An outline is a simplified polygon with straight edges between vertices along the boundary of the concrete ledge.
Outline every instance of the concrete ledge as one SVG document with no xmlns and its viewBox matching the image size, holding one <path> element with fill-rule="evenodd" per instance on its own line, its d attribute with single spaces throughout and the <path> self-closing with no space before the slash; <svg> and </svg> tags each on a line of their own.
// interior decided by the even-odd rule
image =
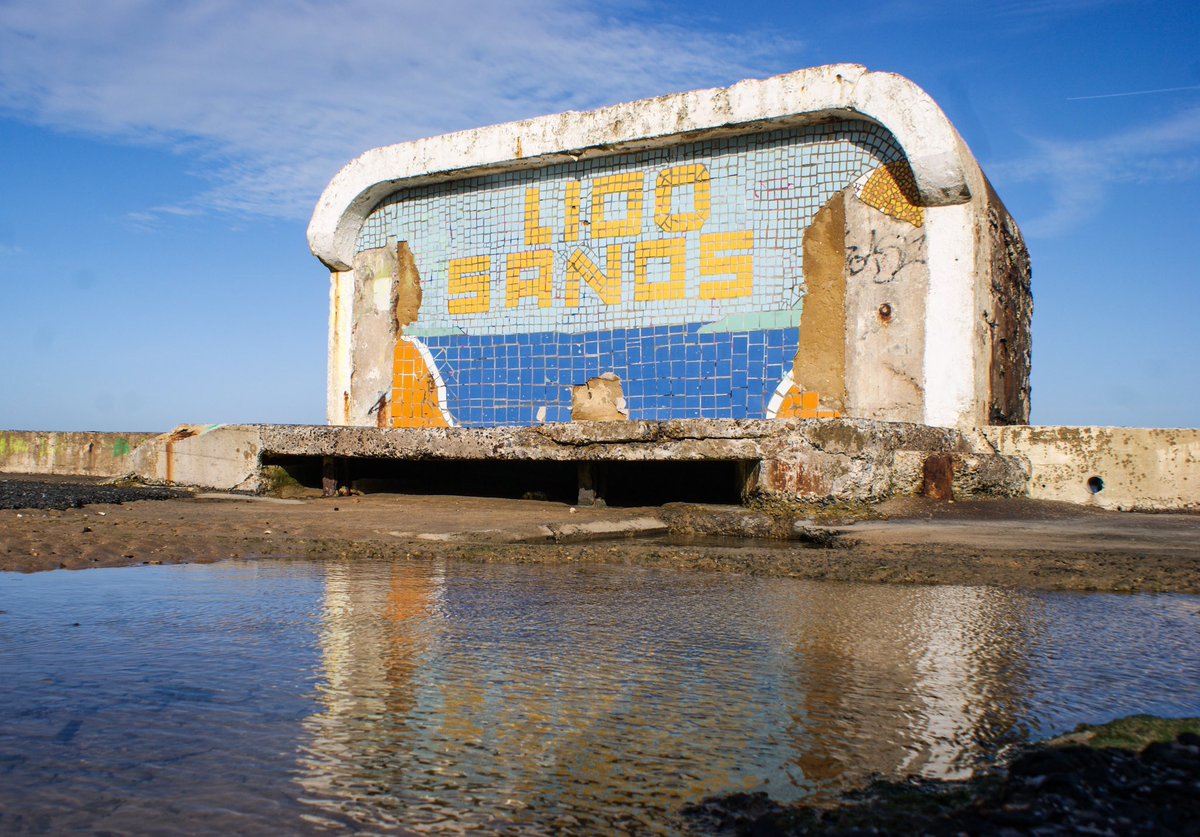
<svg viewBox="0 0 1200 837">
<path fill-rule="evenodd" d="M 589 422 L 531 427 L 420 429 L 270 425 L 184 427 L 147 441 L 136 455 L 137 474 L 144 479 L 225 490 L 263 490 L 261 466 L 265 460 L 292 457 L 345 459 L 494 461 L 623 462 L 737 461 L 746 464 L 744 493 L 794 500 L 876 501 L 921 490 L 926 460 L 936 454 L 952 465 L 954 492 L 963 496 L 1013 495 L 1024 492 L 1025 471 L 1017 459 L 1000 455 L 979 438 L 951 429 L 864 420 L 776 420 L 770 421 L 696 420 L 663 422 Z"/>
<path fill-rule="evenodd" d="M 1030 473 L 1028 496 L 1116 510 L 1200 510 L 1200 429 L 1171 429 L 1011 426 L 983 428 L 982 433 L 1001 455 L 1017 457 L 1027 463 Z"/>
<path fill-rule="evenodd" d="M 57 432 L 37 431 L 0 431 L 0 473 L 40 474 L 103 477 L 116 477 L 132 472 L 132 453 L 137 446 L 155 435 L 150 433 Z"/>
<path fill-rule="evenodd" d="M 414 460 L 612 462 L 738 461 L 746 464 L 746 493 L 789 500 L 872 502 L 921 492 L 931 457 L 948 466 L 955 498 L 1019 495 L 1114 510 L 1200 510 L 1200 430 L 1010 426 L 963 431 L 912 424 L 858 420 L 599 422 L 477 429 L 388 429 L 295 425 L 184 425 L 167 434 L 0 431 L 0 472 L 108 477 L 132 474 L 147 481 L 230 491 L 263 492 L 263 458 L 296 457 Z"/>
</svg>

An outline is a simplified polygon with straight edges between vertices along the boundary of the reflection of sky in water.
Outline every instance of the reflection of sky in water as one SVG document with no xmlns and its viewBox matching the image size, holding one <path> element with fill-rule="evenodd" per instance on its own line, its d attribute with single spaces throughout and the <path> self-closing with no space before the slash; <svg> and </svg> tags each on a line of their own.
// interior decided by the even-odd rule
<svg viewBox="0 0 1200 837">
<path fill-rule="evenodd" d="M 870 773 L 958 776 L 1010 744 L 1133 712 L 1200 715 L 1200 598 L 1050 594 L 980 588 L 872 586 L 602 567 L 295 561 L 0 576 L 0 830 L 144 829 L 148 817 L 167 830 L 263 832 L 372 824 L 377 830 L 522 830 L 666 829 L 679 806 L 712 793 L 764 789 L 784 800 L 856 782 Z"/>
</svg>

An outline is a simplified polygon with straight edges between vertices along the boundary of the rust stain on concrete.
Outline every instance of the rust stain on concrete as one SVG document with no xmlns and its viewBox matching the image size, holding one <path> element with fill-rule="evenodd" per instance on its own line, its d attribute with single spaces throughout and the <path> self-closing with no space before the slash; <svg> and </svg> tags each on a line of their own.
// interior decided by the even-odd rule
<svg viewBox="0 0 1200 837">
<path fill-rule="evenodd" d="M 831 488 L 824 473 L 819 469 L 809 468 L 802 462 L 775 461 L 770 463 L 770 467 L 764 469 L 766 473 L 763 485 L 767 492 L 798 496 L 825 496 L 830 494 Z"/>
<path fill-rule="evenodd" d="M 1000 199 L 985 178 L 987 189 L 987 235 L 990 239 L 991 310 L 983 313 L 989 329 L 991 346 L 988 418 L 991 425 L 1027 424 L 1030 410 L 1031 324 L 1033 304 L 1031 289 L 1031 263 L 1029 253 L 1022 236 Z"/>
<path fill-rule="evenodd" d="M 173 430 L 168 436 L 164 445 L 165 473 L 165 482 L 172 485 L 175 481 L 174 472 L 174 446 L 176 442 L 195 436 L 198 431 L 188 425 L 181 425 Z"/>
<path fill-rule="evenodd" d="M 948 454 L 938 453 L 926 458 L 923 465 L 922 483 L 921 494 L 931 499 L 944 501 L 953 499 L 953 483 L 954 465 L 952 456 Z"/>
</svg>

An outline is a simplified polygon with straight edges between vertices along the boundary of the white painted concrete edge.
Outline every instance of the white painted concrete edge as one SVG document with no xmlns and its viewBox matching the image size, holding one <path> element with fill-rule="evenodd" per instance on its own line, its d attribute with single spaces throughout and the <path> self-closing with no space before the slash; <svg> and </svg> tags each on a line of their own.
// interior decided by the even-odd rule
<svg viewBox="0 0 1200 837">
<path fill-rule="evenodd" d="M 957 205 L 970 199 L 967 170 L 976 164 L 965 155 L 956 131 L 936 103 L 914 83 L 896 74 L 867 71 L 862 65 L 836 64 L 792 72 L 763 80 L 746 80 L 729 87 L 680 93 L 583 112 L 567 112 L 371 149 L 345 166 L 322 192 L 307 230 L 311 252 L 333 271 L 349 271 L 361 225 L 378 202 L 398 189 L 513 169 L 534 168 L 584 157 L 657 147 L 689 138 L 740 133 L 759 127 L 799 124 L 837 116 L 865 118 L 883 125 L 894 134 L 909 160 L 922 202 L 929 207 Z"/>
<path fill-rule="evenodd" d="M 333 271 L 330 275 L 330 298 L 327 359 L 326 416 L 328 424 L 345 424 L 347 419 L 343 400 L 349 394 L 352 367 L 351 354 L 354 275 L 352 271 L 346 272 Z"/>
<path fill-rule="evenodd" d="M 924 422 L 932 426 L 947 427 L 966 426 L 972 423 L 976 386 L 976 366 L 974 362 L 975 286 L 974 270 L 976 241 L 973 229 L 976 210 L 973 202 L 958 206 L 937 208 L 926 213 L 926 238 L 929 282 L 926 310 L 924 361 Z"/>
</svg>

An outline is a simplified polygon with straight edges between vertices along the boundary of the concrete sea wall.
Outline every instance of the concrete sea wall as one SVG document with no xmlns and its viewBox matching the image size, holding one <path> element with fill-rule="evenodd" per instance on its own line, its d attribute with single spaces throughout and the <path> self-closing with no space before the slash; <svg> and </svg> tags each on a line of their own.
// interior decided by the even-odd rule
<svg viewBox="0 0 1200 837">
<path fill-rule="evenodd" d="M 55 432 L 43 431 L 0 431 L 0 473 L 115 477 L 127 474 L 134 470 L 132 453 L 139 445 L 155 436 L 151 433 Z"/>
<path fill-rule="evenodd" d="M 1085 427 L 1012 426 L 983 428 L 982 432 L 1000 454 L 1017 457 L 1027 464 L 1029 477 L 1026 493 L 1031 497 L 1119 510 L 1200 510 L 1200 429 L 1166 429 Z"/>
</svg>

